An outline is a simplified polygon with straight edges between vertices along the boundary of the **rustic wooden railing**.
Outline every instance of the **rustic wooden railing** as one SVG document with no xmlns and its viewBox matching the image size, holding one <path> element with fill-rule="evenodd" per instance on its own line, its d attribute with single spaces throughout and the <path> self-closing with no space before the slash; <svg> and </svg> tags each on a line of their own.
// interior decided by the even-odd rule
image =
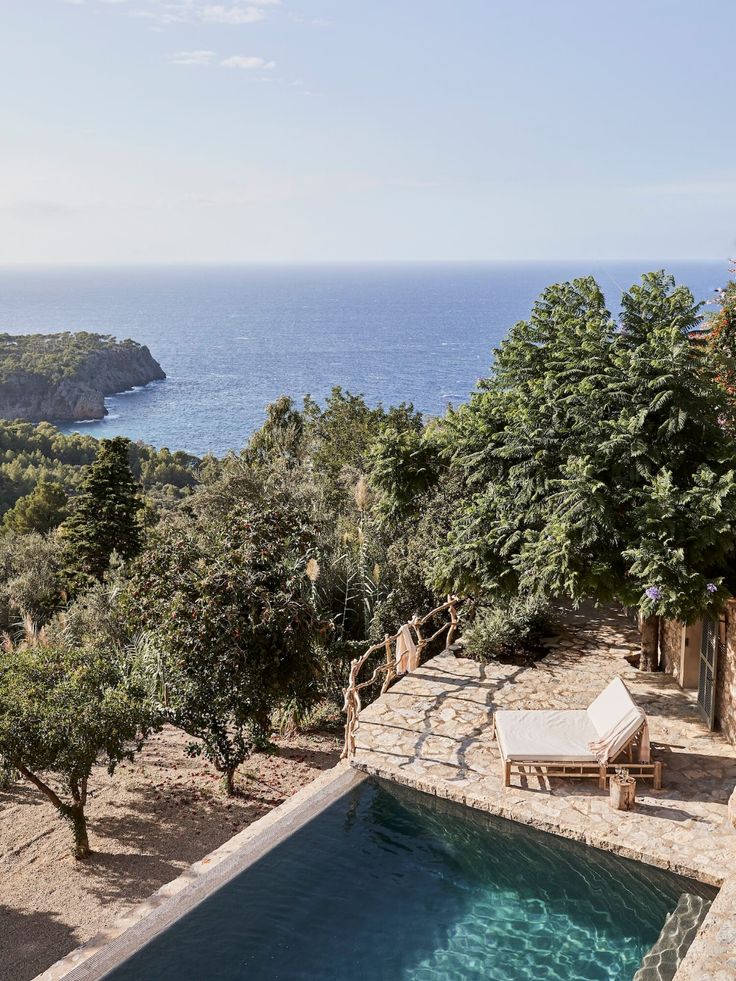
<svg viewBox="0 0 736 981">
<path fill-rule="evenodd" d="M 423 617 L 416 615 L 393 635 L 385 635 L 383 640 L 369 647 L 362 655 L 351 662 L 348 686 L 344 691 L 344 701 L 343 710 L 346 714 L 345 737 L 342 759 L 351 758 L 355 752 L 355 731 L 362 706 L 360 691 L 374 684 L 382 674 L 386 674 L 381 689 L 381 694 L 385 693 L 398 674 L 394 648 L 405 625 L 414 631 L 416 647 L 415 659 L 417 664 L 421 663 L 421 656 L 426 647 L 447 631 L 446 647 L 453 643 L 458 627 L 458 607 L 462 601 L 457 596 L 448 596 L 447 601 L 434 609 Z M 369 679 L 360 682 L 358 678 L 361 670 L 370 657 L 383 648 L 385 652 L 385 661 L 377 665 Z M 447 614 L 448 620 L 429 637 L 423 635 L 422 628 L 435 617 L 443 613 Z"/>
</svg>

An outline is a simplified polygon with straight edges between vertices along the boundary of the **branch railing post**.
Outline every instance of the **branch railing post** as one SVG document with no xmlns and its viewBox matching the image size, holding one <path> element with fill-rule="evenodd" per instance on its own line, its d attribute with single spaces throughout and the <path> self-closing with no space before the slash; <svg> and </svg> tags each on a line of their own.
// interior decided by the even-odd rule
<svg viewBox="0 0 736 981">
<path fill-rule="evenodd" d="M 384 634 L 384 639 L 386 662 L 385 668 L 387 673 L 380 691 L 382 695 L 386 692 L 397 675 L 396 666 L 391 646 L 391 640 L 388 634 Z"/>
<path fill-rule="evenodd" d="M 355 734 L 362 705 L 360 695 L 361 690 L 374 684 L 382 673 L 386 673 L 381 688 L 381 695 L 386 692 L 398 675 L 393 646 L 399 638 L 400 631 L 392 635 L 385 634 L 382 642 L 372 645 L 358 658 L 351 661 L 348 684 L 344 691 L 344 699 L 343 710 L 346 714 L 344 749 L 341 758 L 350 759 L 356 752 Z M 458 630 L 459 620 L 457 608 L 462 601 L 456 596 L 448 595 L 447 601 L 420 618 L 416 613 L 407 625 L 413 630 L 416 637 L 416 652 L 408 670 L 420 666 L 423 651 L 447 630 L 447 648 L 452 643 Z M 366 681 L 358 682 L 360 672 L 367 660 L 383 647 L 385 657 L 383 662 L 377 665 L 370 677 Z M 422 628 L 439 613 L 446 613 L 449 619 L 429 637 L 425 637 Z"/>
</svg>

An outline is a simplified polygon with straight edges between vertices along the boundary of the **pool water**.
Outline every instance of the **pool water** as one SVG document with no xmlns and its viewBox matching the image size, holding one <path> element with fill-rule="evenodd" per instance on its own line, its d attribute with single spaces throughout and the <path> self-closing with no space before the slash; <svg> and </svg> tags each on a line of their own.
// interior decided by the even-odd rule
<svg viewBox="0 0 736 981">
<path fill-rule="evenodd" d="M 367 779 L 205 900 L 110 974 L 109 981 L 247 981 L 379 981 L 574 981 L 631 978 L 684 892 L 712 898 L 715 890 L 686 879 L 394 785 Z"/>
</svg>

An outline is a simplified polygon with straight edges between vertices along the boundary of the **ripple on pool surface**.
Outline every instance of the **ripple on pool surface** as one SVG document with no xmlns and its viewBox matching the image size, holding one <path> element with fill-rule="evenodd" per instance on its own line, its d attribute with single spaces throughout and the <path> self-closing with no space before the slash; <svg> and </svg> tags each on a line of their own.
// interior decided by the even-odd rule
<svg viewBox="0 0 736 981">
<path fill-rule="evenodd" d="M 684 892 L 710 900 L 716 890 L 630 861 L 394 785 L 365 781 L 202 903 L 108 976 L 115 981 L 193 981 L 201 979 L 264 981 L 354 981 L 582 981 L 631 979 Z"/>
</svg>

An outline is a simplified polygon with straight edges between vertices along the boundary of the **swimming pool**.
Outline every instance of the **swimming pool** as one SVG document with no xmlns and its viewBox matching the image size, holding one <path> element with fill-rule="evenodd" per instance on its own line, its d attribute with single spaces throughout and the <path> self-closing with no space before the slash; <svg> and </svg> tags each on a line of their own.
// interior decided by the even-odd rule
<svg viewBox="0 0 736 981">
<path fill-rule="evenodd" d="M 277 981 L 540 981 L 630 980 L 684 892 L 712 899 L 716 889 L 402 787 L 366 779 L 211 895 L 105 977 L 113 981 Z"/>
</svg>

